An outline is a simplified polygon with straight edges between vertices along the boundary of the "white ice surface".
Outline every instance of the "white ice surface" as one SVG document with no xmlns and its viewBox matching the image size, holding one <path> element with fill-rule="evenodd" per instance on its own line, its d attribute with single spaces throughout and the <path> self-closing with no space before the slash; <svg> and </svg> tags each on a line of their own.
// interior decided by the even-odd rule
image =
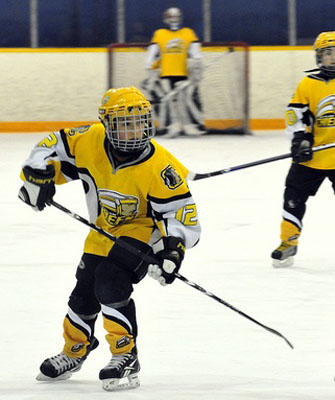
<svg viewBox="0 0 335 400">
<path fill-rule="evenodd" d="M 7 400 L 93 400 L 97 399 L 138 400 L 189 400 L 197 398 L 209 400 L 330 400 L 335 398 L 335 311 L 334 210 L 335 202 L 330 183 L 325 181 L 317 196 L 309 201 L 299 250 L 294 267 L 279 270 L 271 267 L 270 253 L 279 243 L 279 230 L 284 182 L 290 161 L 284 160 L 190 183 L 190 187 L 198 205 L 203 231 L 200 243 L 188 252 L 180 273 L 264 324 L 281 332 L 295 345 L 292 351 L 282 339 L 268 332 L 235 312 L 179 281 L 168 287 L 163 287 L 148 277 L 135 288 L 134 297 L 137 306 L 139 331 L 138 344 L 141 367 L 141 387 L 134 391 L 111 393 L 103 392 L 97 374 L 110 358 L 100 316 L 95 327 L 101 344 L 89 357 L 82 370 L 68 381 L 46 384 L 35 381 L 41 361 L 62 349 L 62 321 L 67 309 L 68 296 L 75 283 L 74 275 L 88 228 L 51 206 L 41 213 L 34 212 L 17 198 L 20 166 L 27 157 L 32 147 L 44 134 L 1 134 L 0 139 L 1 228 L 0 287 L 1 331 L 0 354 L 0 398 Z M 289 152 L 289 144 L 283 132 L 270 132 L 256 132 L 251 136 L 229 136 L 159 140 L 194 172 L 207 172 Z M 58 188 L 55 200 L 85 217 L 87 213 L 81 185 L 75 182 Z"/>
</svg>

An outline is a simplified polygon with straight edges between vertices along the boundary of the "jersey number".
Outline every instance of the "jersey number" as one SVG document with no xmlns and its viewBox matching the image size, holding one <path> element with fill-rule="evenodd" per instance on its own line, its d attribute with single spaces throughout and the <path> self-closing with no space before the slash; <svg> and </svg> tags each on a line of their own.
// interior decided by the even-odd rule
<svg viewBox="0 0 335 400">
<path fill-rule="evenodd" d="M 179 209 L 176 214 L 176 219 L 182 223 L 183 225 L 188 226 L 196 225 L 197 223 L 197 214 L 196 205 L 194 204 L 189 204 Z"/>
<path fill-rule="evenodd" d="M 56 143 L 57 145 L 57 138 L 55 134 L 53 133 L 51 133 L 51 134 L 43 139 L 42 140 L 38 145 L 38 147 L 49 147 L 47 148 L 54 146 Z"/>
<path fill-rule="evenodd" d="M 286 113 L 286 120 L 288 125 L 291 126 L 295 125 L 297 123 L 297 119 L 294 111 L 292 110 L 288 110 Z"/>
</svg>

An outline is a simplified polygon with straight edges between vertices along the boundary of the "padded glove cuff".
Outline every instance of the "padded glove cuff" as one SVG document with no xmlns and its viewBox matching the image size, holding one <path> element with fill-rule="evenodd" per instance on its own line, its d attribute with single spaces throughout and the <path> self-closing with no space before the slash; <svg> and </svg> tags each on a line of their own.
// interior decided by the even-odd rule
<svg viewBox="0 0 335 400">
<path fill-rule="evenodd" d="M 48 186 L 54 182 L 55 178 L 55 171 L 53 165 L 48 165 L 46 169 L 47 170 L 35 169 L 29 166 L 25 166 L 22 170 L 26 181 L 41 187 Z"/>
</svg>

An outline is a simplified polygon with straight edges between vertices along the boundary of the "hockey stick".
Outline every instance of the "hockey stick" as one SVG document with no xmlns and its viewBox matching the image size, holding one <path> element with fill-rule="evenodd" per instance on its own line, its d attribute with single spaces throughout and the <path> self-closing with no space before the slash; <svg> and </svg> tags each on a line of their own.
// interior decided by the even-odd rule
<svg viewBox="0 0 335 400">
<path fill-rule="evenodd" d="M 265 330 L 278 336 L 285 340 L 288 345 L 293 349 L 294 347 L 286 337 L 279 332 L 261 323 L 233 306 L 222 299 L 193 282 L 188 280 L 188 279 L 178 273 L 175 273 L 176 278 L 182 281 L 186 284 L 194 288 L 209 297 L 215 300 L 246 318 L 265 329 Z M 94 230 L 95 231 L 115 242 L 117 238 L 102 229 L 79 215 L 71 211 L 53 200 L 48 203 L 53 206 Z M 125 242 L 121 240 L 118 240 L 118 244 L 124 249 L 141 258 L 145 261 L 151 264 L 160 264 L 160 262 L 155 258 L 142 252 L 134 247 Z"/>
<path fill-rule="evenodd" d="M 189 180 L 194 181 L 208 178 L 220 175 L 239 170 L 244 169 L 255 166 L 280 160 L 285 159 L 292 157 L 292 153 L 288 153 L 280 155 L 260 160 L 244 164 L 232 167 L 230 167 L 215 171 L 206 173 L 197 173 L 190 171 L 188 178 Z M 311 148 L 313 153 L 335 147 L 335 143 L 330 143 Z"/>
<path fill-rule="evenodd" d="M 295 349 L 294 348 L 290 341 L 283 335 L 279 332 L 261 323 L 240 310 L 236 308 L 227 302 L 210 292 L 193 282 L 187 279 L 181 275 L 177 273 L 175 273 L 176 277 L 188 285 L 196 289 L 216 301 L 222 304 L 241 315 L 246 318 L 270 332 L 284 339 L 289 346 L 293 349 Z"/>
</svg>

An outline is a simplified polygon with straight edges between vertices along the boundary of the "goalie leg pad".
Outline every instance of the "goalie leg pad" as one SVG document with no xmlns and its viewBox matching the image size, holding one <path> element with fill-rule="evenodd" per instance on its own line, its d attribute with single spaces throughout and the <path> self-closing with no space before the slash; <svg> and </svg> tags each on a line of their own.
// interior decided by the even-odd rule
<svg viewBox="0 0 335 400">
<path fill-rule="evenodd" d="M 179 100 L 179 95 L 181 90 L 181 85 L 188 82 L 186 77 L 165 77 L 161 79 L 162 85 L 166 94 L 161 100 L 160 113 L 160 126 L 163 128 L 168 128 L 168 136 L 173 137 L 178 136 L 182 131 L 182 125 L 183 119 L 181 114 L 181 110 L 182 104 Z"/>
</svg>

